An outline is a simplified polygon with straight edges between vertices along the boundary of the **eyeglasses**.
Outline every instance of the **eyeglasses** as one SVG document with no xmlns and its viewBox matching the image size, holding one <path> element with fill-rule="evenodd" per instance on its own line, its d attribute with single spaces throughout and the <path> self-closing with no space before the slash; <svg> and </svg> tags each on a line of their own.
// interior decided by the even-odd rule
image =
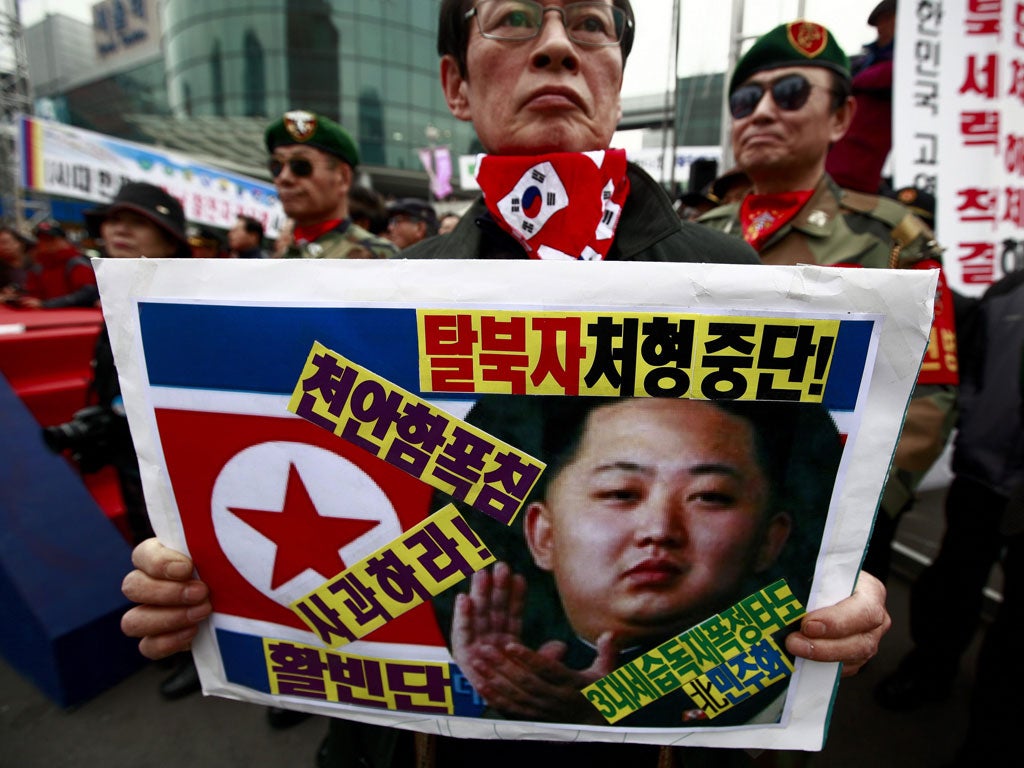
<svg viewBox="0 0 1024 768">
<path fill-rule="evenodd" d="M 530 0 L 483 0 L 463 16 L 467 20 L 475 16 L 482 36 L 486 38 L 507 41 L 524 41 L 538 37 L 542 29 L 545 14 L 550 11 L 560 13 L 569 39 L 578 44 L 588 46 L 611 46 L 620 44 L 626 28 L 632 28 L 633 22 L 622 9 L 602 2 L 579 2 L 569 3 L 561 7 L 544 5 Z"/>
<path fill-rule="evenodd" d="M 808 101 L 812 88 L 819 87 L 811 83 L 802 74 L 791 74 L 779 78 L 768 85 L 760 83 L 752 83 L 742 86 L 734 91 L 729 98 L 730 113 L 735 120 L 747 117 L 756 110 L 766 91 L 770 90 L 774 103 L 783 111 L 795 111 L 801 109 Z"/>
<path fill-rule="evenodd" d="M 310 160 L 303 158 L 295 158 L 283 161 L 276 159 L 271 159 L 268 165 L 269 172 L 275 180 L 283 171 L 286 165 L 288 167 L 292 175 L 299 178 L 303 178 L 312 175 L 314 168 L 313 164 Z"/>
</svg>

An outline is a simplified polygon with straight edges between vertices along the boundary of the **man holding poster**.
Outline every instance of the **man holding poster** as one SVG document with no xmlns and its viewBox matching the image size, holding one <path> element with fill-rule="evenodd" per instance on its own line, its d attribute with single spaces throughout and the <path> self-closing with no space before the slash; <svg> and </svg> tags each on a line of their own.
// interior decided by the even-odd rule
<svg viewBox="0 0 1024 768">
<path fill-rule="evenodd" d="M 624 153 L 607 149 L 621 113 L 619 97 L 624 61 L 634 38 L 630 1 L 541 3 L 503 0 L 443 0 L 438 33 L 442 84 L 453 115 L 473 122 L 479 139 L 490 153 L 481 165 L 480 178 L 484 196 L 450 235 L 427 241 L 402 255 L 424 258 L 560 258 L 757 264 L 753 253 L 741 242 L 689 224 L 680 225 L 669 200 L 652 179 L 625 162 Z M 125 614 L 124 632 L 141 638 L 140 650 L 154 659 L 188 647 L 199 627 L 212 610 L 207 585 L 192 578 L 192 562 L 152 539 L 136 548 L 132 558 L 137 569 L 125 578 L 124 594 L 142 604 Z M 810 612 L 784 643 L 791 653 L 807 659 L 845 662 L 844 673 L 852 674 L 873 655 L 890 622 L 884 606 L 884 588 L 876 579 L 862 574 L 854 594 L 837 605 Z M 658 748 L 627 746 L 509 742 L 496 745 L 469 740 L 437 739 L 438 765 L 456 765 L 476 759 L 519 761 L 537 759 L 538 750 L 547 765 L 564 758 L 600 765 L 614 754 L 620 759 L 657 760 Z M 397 765 L 408 747 L 407 732 L 333 720 L 323 765 L 371 764 L 379 766 Z M 721 758 L 746 760 L 745 753 L 721 753 Z"/>
</svg>

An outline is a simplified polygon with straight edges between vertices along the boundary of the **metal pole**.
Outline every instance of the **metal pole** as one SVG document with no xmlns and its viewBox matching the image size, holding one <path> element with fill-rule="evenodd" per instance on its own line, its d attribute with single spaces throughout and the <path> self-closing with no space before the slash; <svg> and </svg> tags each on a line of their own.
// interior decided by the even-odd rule
<svg viewBox="0 0 1024 768">
<path fill-rule="evenodd" d="M 676 186 L 675 180 L 676 170 L 676 153 L 679 140 L 679 124 L 681 115 L 679 95 L 679 81 L 678 66 L 680 51 L 680 36 L 681 13 L 680 6 L 681 0 L 674 0 L 673 7 L 673 33 L 672 37 L 673 47 L 672 64 L 673 104 L 674 117 L 672 121 L 670 157 L 669 193 L 674 199 Z"/>
<path fill-rule="evenodd" d="M 723 172 L 734 165 L 731 143 L 731 116 L 728 106 L 728 89 L 729 79 L 739 59 L 743 38 L 744 0 L 732 0 L 732 5 L 730 25 L 729 55 L 723 83 L 723 94 L 721 110 L 720 144 L 722 153 L 722 166 Z"/>
<path fill-rule="evenodd" d="M 31 98 L 26 54 L 18 4 L 15 0 L 4 0 L 0 5 L 0 46 L 6 48 L 0 79 L 0 184 L 6 215 L 13 216 L 18 227 L 23 227 L 25 207 L 19 188 L 19 161 L 16 150 L 16 137 L 19 114 L 31 114 Z"/>
</svg>

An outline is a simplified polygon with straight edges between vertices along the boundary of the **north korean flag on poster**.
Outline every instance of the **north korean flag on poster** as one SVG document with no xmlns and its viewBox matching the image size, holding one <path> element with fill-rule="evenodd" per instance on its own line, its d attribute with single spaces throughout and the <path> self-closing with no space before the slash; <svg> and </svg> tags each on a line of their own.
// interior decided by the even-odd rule
<svg viewBox="0 0 1024 768">
<path fill-rule="evenodd" d="M 209 585 L 216 613 L 301 630 L 308 629 L 287 606 L 422 520 L 427 513 L 432 490 L 422 482 L 300 418 L 229 411 L 232 401 L 245 402 L 245 393 L 219 394 L 212 400 L 226 409 L 219 411 L 156 407 L 155 416 L 170 483 L 176 500 L 189 551 L 196 563 L 199 577 Z M 429 601 L 381 627 L 365 640 L 431 646 L 444 646 Z"/>
</svg>

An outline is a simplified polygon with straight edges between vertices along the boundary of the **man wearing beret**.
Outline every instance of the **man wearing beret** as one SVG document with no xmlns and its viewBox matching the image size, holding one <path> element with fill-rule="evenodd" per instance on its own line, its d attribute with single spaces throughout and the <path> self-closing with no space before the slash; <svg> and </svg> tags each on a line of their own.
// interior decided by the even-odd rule
<svg viewBox="0 0 1024 768">
<path fill-rule="evenodd" d="M 737 165 L 748 175 L 753 188 L 741 201 L 712 210 L 698 222 L 745 239 L 758 252 L 763 263 L 775 265 L 809 264 L 877 268 L 940 268 L 940 250 L 929 227 L 896 201 L 840 188 L 824 170 L 829 146 L 845 134 L 855 110 L 848 59 L 828 29 L 812 22 L 798 21 L 777 27 L 757 40 L 739 61 L 729 83 L 733 151 Z M 957 379 L 955 333 L 952 296 L 940 274 L 932 339 L 898 445 L 864 568 L 884 581 L 889 570 L 891 542 L 899 515 L 912 503 L 915 486 L 942 451 L 952 427 Z"/>
<path fill-rule="evenodd" d="M 389 258 L 397 252 L 393 244 L 370 233 L 352 222 L 349 216 L 349 193 L 360 158 L 354 140 L 340 125 L 326 117 L 307 111 L 295 110 L 286 113 L 265 130 L 265 144 L 271 156 L 269 167 L 280 201 L 287 216 L 294 220 L 293 243 L 284 254 L 284 258 Z"/>
<path fill-rule="evenodd" d="M 514 18 L 495 0 L 441 0 L 438 38 L 442 85 L 450 109 L 457 118 L 471 122 L 487 154 L 477 175 L 484 193 L 448 235 L 423 241 L 401 255 L 420 258 L 505 259 L 548 258 L 602 260 L 742 263 L 757 268 L 755 254 L 741 242 L 678 219 L 667 196 L 649 176 L 625 162 L 624 153 L 608 148 L 621 113 L 620 91 L 625 60 L 633 40 L 633 12 L 629 0 L 599 3 L 552 0 L 542 3 L 518 1 Z M 675 764 L 672 750 L 640 745 L 534 742 L 411 737 L 407 731 L 332 719 L 320 766 L 462 766 L 483 762 L 490 767 L 563 764 L 652 766 Z M 140 651 L 154 659 L 187 647 L 212 608 L 207 585 L 192 578 L 192 561 L 153 540 L 137 547 L 132 557 L 137 569 L 127 576 L 123 588 L 126 597 L 142 604 L 127 612 L 121 625 L 127 634 L 141 638 Z M 873 655 L 890 622 L 884 607 L 884 587 L 874 578 L 863 573 L 852 596 L 837 604 L 810 612 L 786 642 L 789 651 L 804 658 L 843 662 L 845 673 L 853 673 Z M 747 753 L 734 750 L 687 750 L 686 764 L 741 765 L 748 762 Z M 522 215 L 523 204 L 546 216 L 547 224 L 530 226 Z M 549 200 L 566 202 L 565 209 L 543 211 Z M 553 193 L 535 196 L 527 179 Z M 555 217 L 568 209 L 560 224 Z"/>
</svg>

